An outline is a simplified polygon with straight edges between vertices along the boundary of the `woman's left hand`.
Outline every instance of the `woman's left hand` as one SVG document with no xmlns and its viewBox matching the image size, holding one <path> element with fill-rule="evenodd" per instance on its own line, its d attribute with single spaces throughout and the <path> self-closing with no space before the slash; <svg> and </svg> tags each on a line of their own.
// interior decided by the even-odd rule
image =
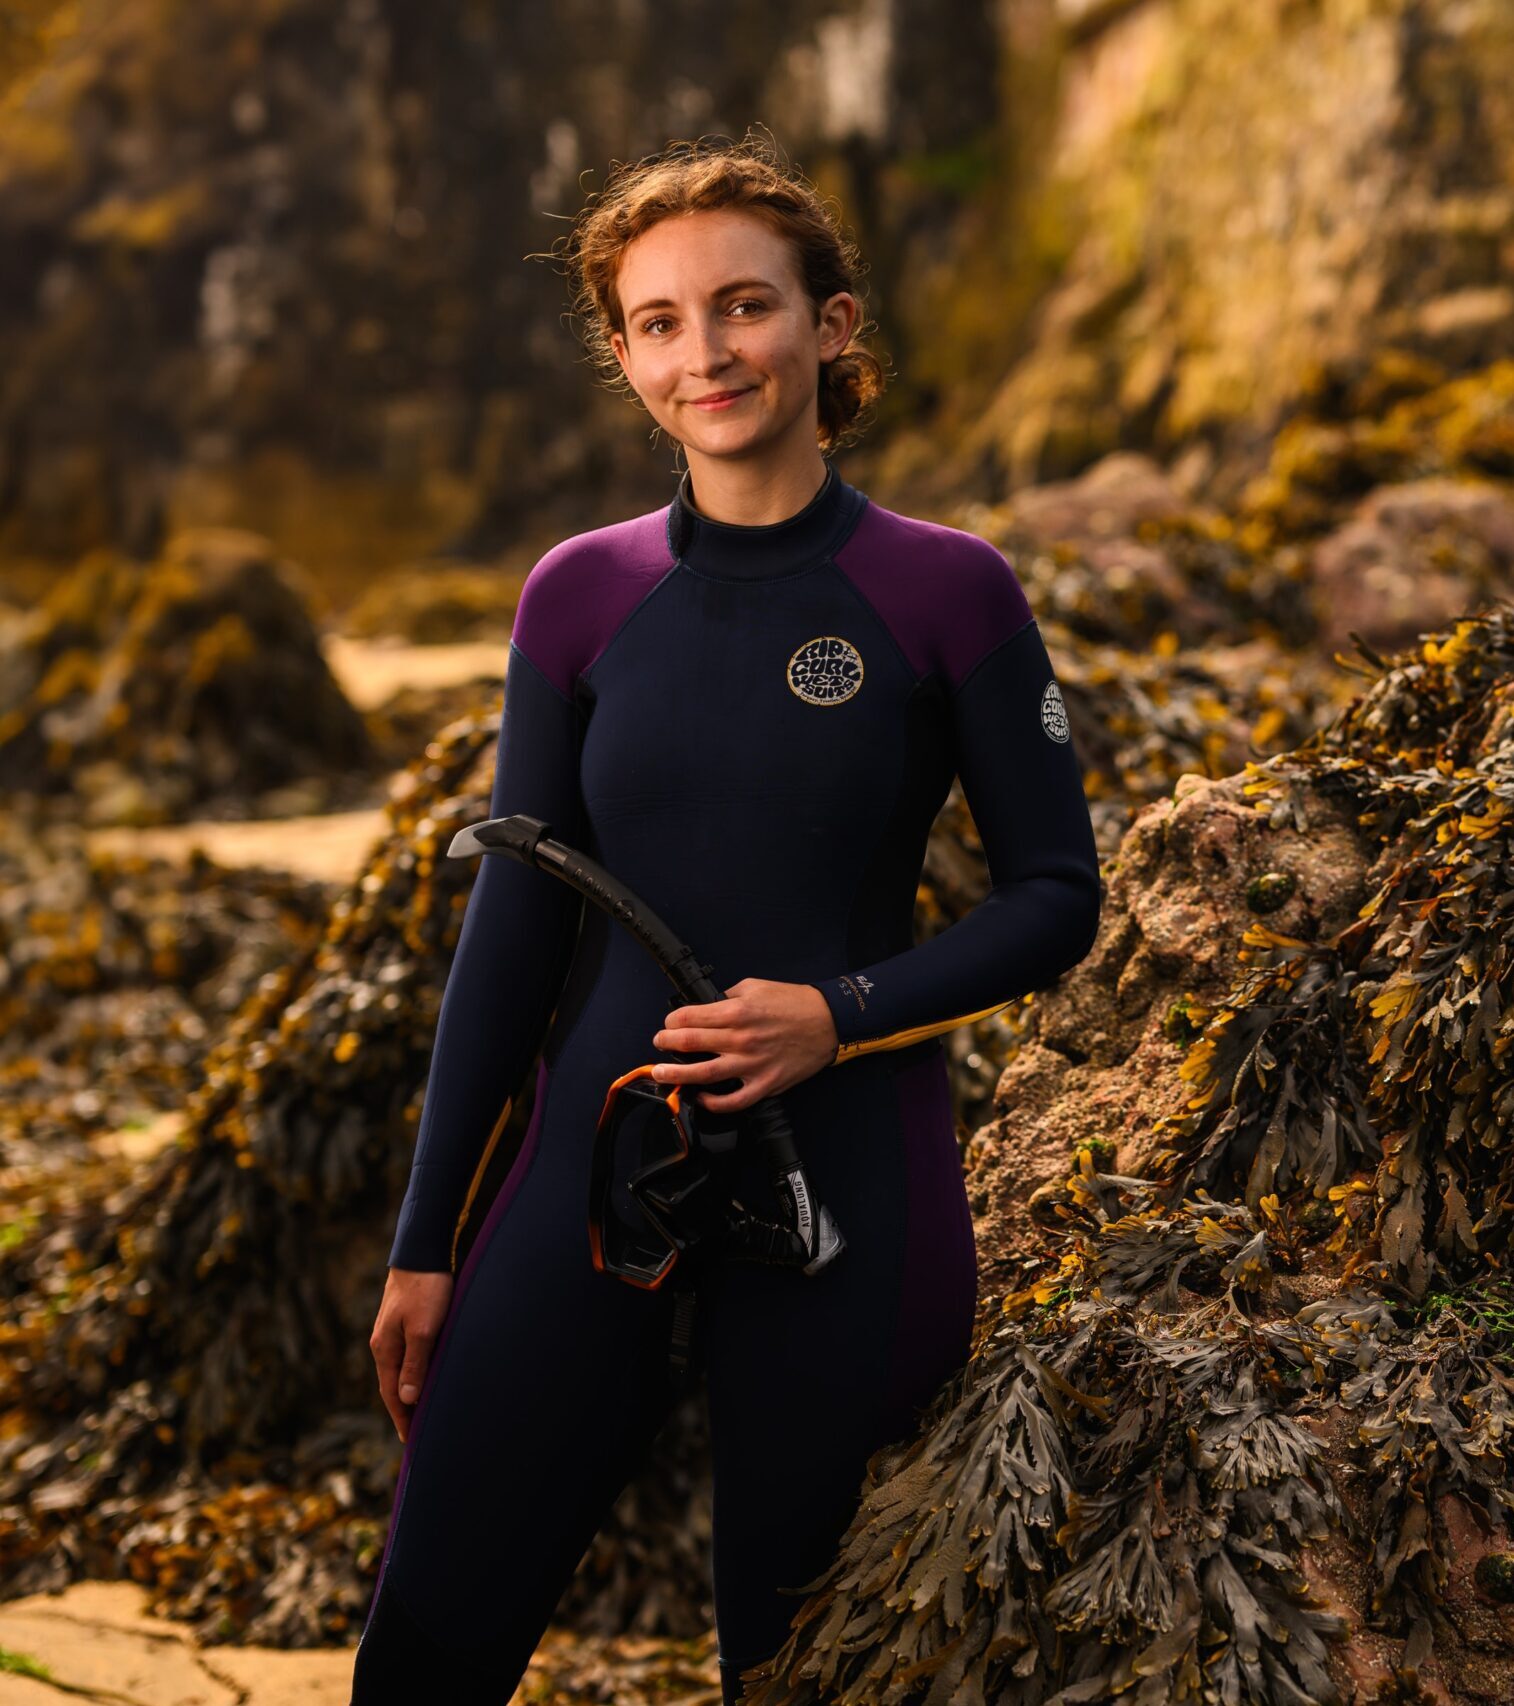
<svg viewBox="0 0 1514 1706">
<path fill-rule="evenodd" d="M 651 1072 L 656 1081 L 696 1086 L 732 1079 L 741 1079 L 741 1089 L 721 1094 L 691 1090 L 699 1105 L 713 1112 L 735 1112 L 802 1081 L 833 1062 L 839 1045 L 831 1010 L 819 990 L 811 985 L 747 978 L 732 985 L 723 1000 L 673 1009 L 652 1040 L 657 1049 L 680 1053 L 710 1053 L 713 1059 L 656 1063 Z"/>
</svg>

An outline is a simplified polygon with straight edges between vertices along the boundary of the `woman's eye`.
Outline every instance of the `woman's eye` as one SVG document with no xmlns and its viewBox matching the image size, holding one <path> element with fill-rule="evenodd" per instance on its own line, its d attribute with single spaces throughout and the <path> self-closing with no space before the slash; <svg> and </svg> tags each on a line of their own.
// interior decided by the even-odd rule
<svg viewBox="0 0 1514 1706">
<path fill-rule="evenodd" d="M 666 322 L 666 316 L 658 316 L 642 324 L 641 330 L 644 335 L 656 335 L 656 328 Z M 745 306 L 751 306 L 761 310 L 767 305 L 758 299 L 742 299 L 732 305 L 733 309 Z"/>
</svg>

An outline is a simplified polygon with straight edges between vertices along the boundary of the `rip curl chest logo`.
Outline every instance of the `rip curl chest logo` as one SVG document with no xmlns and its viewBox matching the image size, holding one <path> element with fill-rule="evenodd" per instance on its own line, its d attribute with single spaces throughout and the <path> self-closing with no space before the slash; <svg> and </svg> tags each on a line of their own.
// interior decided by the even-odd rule
<svg viewBox="0 0 1514 1706">
<path fill-rule="evenodd" d="M 1041 699 L 1040 714 L 1042 725 L 1048 735 L 1057 742 L 1066 742 L 1069 738 L 1069 727 L 1065 706 L 1058 683 L 1054 679 L 1048 682 Z"/>
<path fill-rule="evenodd" d="M 792 691 L 808 703 L 825 706 L 842 703 L 856 694 L 863 680 L 863 662 L 854 644 L 839 636 L 823 635 L 808 640 L 793 653 L 787 664 L 787 680 Z"/>
</svg>

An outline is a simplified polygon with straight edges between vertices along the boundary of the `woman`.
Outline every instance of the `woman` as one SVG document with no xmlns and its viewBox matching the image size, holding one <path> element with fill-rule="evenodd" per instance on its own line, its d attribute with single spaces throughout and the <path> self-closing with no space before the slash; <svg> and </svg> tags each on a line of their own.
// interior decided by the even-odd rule
<svg viewBox="0 0 1514 1706">
<path fill-rule="evenodd" d="M 741 1672 L 772 1656 L 854 1515 L 869 1454 L 899 1437 L 968 1354 L 978 1275 L 940 1034 L 1051 982 L 1090 950 L 1101 910 L 1095 843 L 1060 694 L 1026 599 L 1003 555 L 975 535 L 887 511 L 841 479 L 830 457 L 881 389 L 881 368 L 858 340 L 858 260 L 812 188 L 751 141 L 721 147 L 681 144 L 613 175 L 568 242 L 591 351 L 686 451 L 687 467 L 669 505 L 563 541 L 527 577 L 512 636 L 490 814 L 530 813 L 602 862 L 707 958 L 726 999 L 667 1012 L 667 981 L 636 941 L 553 877 L 502 857 L 481 861 L 444 996 L 420 1132 L 373 1343 L 383 1395 L 407 1444 L 385 1556 L 355 1668 L 354 1706 L 423 1699 L 501 1706 L 516 1685 L 579 1560 L 623 1487 L 642 1467 L 669 1405 L 669 1298 L 594 1270 L 586 1241 L 588 1159 L 596 1117 L 612 1080 L 661 1053 L 657 1077 L 723 1112 L 782 1093 L 817 1198 L 834 1212 L 847 1248 L 817 1275 L 735 1262 L 718 1269 L 701 1294 L 714 1474 L 714 1588 L 724 1700 L 741 1699 Z M 957 772 L 990 861 L 993 890 L 967 917 L 916 947 L 911 922 L 927 835 Z M 513 1098 L 540 1047 L 531 1127 L 452 1290 L 456 1235 Z M 742 1156 L 741 1200 L 771 1207 L 753 1157 Z"/>
</svg>

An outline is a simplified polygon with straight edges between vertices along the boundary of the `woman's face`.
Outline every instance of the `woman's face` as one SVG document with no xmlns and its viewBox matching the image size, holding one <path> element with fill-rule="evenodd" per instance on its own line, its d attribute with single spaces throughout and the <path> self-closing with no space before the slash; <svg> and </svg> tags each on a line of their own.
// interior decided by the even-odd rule
<svg viewBox="0 0 1514 1706">
<path fill-rule="evenodd" d="M 823 306 L 818 322 L 796 271 L 789 244 L 758 217 L 736 210 L 702 210 L 662 219 L 626 246 L 617 278 L 626 331 L 611 333 L 611 342 L 629 380 L 658 424 L 691 451 L 717 457 L 745 454 L 791 440 L 815 445 L 819 367 L 845 349 L 859 310 L 850 292 L 837 293 Z M 707 401 L 730 391 L 739 394 L 717 407 Z"/>
</svg>

